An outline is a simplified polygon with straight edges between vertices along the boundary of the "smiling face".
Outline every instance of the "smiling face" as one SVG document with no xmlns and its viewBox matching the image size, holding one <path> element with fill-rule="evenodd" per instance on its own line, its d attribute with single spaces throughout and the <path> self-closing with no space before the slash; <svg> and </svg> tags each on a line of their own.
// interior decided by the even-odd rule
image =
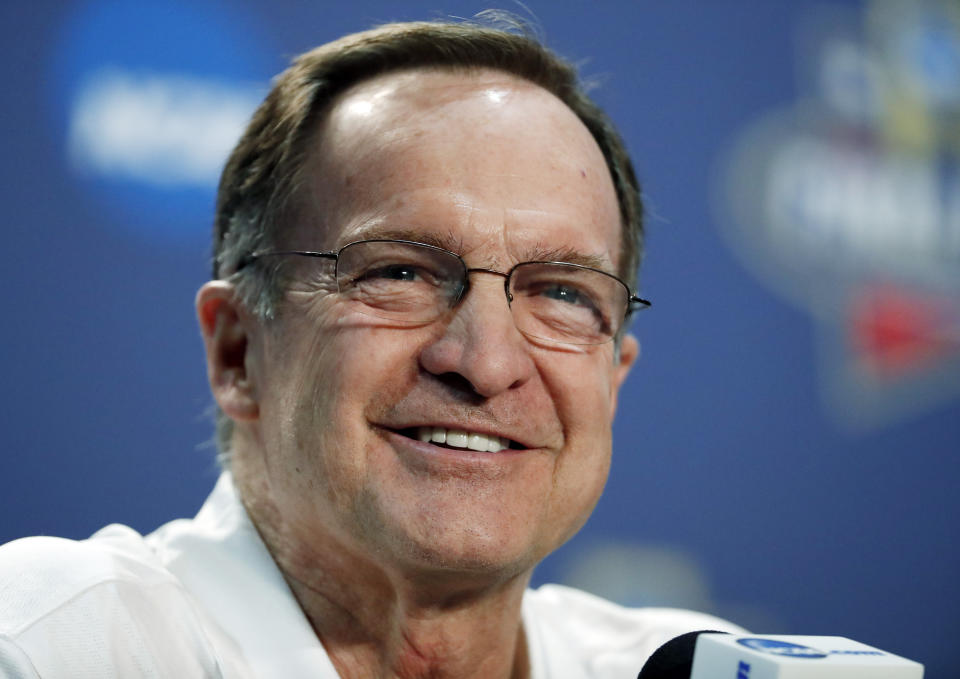
<svg viewBox="0 0 960 679">
<path fill-rule="evenodd" d="M 239 427 L 232 467 L 244 499 L 260 529 L 276 537 L 272 549 L 287 568 L 306 567 L 332 550 L 400 571 L 482 573 L 510 576 L 524 573 L 581 527 L 601 494 L 610 463 L 612 419 L 617 391 L 635 354 L 635 343 L 628 337 L 617 360 L 612 343 L 593 346 L 558 346 L 527 339 L 514 325 L 500 276 L 472 273 L 470 293 L 448 316 L 409 328 L 365 313 L 337 291 L 330 261 L 291 258 L 285 263 L 292 275 L 276 319 L 250 338 L 246 366 L 257 404 L 256 415 Z M 555 97 L 535 85 L 498 72 L 411 71 L 385 75 L 355 87 L 339 99 L 311 145 L 296 214 L 280 249 L 331 250 L 364 238 L 401 238 L 443 246 L 462 256 L 468 266 L 506 271 L 518 261 L 550 259 L 591 261 L 616 273 L 621 230 L 616 194 L 600 150 L 581 121 Z M 479 452 L 474 448 L 496 449 L 501 438 L 511 441 L 509 449 Z"/>
</svg>

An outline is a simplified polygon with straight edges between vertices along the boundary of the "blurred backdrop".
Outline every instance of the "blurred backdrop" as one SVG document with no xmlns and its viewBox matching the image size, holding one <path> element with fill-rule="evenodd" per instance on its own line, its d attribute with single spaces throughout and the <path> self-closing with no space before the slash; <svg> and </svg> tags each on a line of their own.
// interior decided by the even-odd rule
<svg viewBox="0 0 960 679">
<path fill-rule="evenodd" d="M 960 220 L 960 2 L 735 0 L 530 3 L 500 6 L 534 18 L 547 44 L 578 63 L 634 153 L 649 209 L 649 239 L 641 291 L 655 302 L 634 324 L 644 353 L 623 394 L 615 434 L 614 465 L 607 492 L 584 531 L 539 568 L 535 580 L 568 582 L 633 605 L 675 605 L 710 610 L 759 632 L 845 635 L 924 662 L 932 679 L 956 678 L 960 655 Z M 486 7 L 472 2 L 114 1 L 59 2 L 0 3 L 3 253 L 1 270 L 4 459 L 0 482 L 0 542 L 35 533 L 82 538 L 108 522 L 123 522 L 143 531 L 197 510 L 217 476 L 203 359 L 192 310 L 193 293 L 208 276 L 212 205 L 220 164 L 270 80 L 296 53 L 349 32 L 390 20 L 472 15 Z"/>
</svg>

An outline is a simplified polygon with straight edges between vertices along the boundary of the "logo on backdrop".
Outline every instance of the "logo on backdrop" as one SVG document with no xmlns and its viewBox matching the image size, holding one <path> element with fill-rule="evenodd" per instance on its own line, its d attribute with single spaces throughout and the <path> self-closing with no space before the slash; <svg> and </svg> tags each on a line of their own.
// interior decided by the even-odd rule
<svg viewBox="0 0 960 679">
<path fill-rule="evenodd" d="M 741 133 L 728 157 L 722 175 L 728 242 L 744 263 L 766 283 L 815 316 L 821 337 L 821 369 L 827 402 L 838 418 L 856 426 L 877 426 L 955 397 L 960 391 L 960 5 L 954 2 L 889 3 L 875 0 L 860 14 L 827 10 L 812 15 L 801 35 L 800 63 L 809 94 L 782 110 L 769 112 Z"/>
<path fill-rule="evenodd" d="M 53 50 L 50 99 L 55 133 L 60 137 L 64 163 L 82 195 L 91 197 L 108 222 L 143 235 L 155 242 L 208 239 L 219 172 L 253 110 L 265 94 L 271 72 L 277 70 L 258 40 L 254 21 L 241 15 L 238 9 L 213 2 L 95 0 L 82 5 L 70 15 Z"/>
<path fill-rule="evenodd" d="M 809 647 L 788 642 L 759 638 L 745 638 L 736 640 L 738 643 L 750 649 L 774 655 L 796 658 L 808 658 L 812 659 L 821 658 L 826 658 L 827 654 L 815 649 Z"/>
</svg>

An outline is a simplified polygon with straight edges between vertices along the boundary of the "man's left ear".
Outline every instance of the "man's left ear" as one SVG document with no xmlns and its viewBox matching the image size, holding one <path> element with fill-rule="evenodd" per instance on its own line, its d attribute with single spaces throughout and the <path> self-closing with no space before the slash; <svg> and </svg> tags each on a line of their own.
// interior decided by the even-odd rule
<svg viewBox="0 0 960 679">
<path fill-rule="evenodd" d="M 619 350 L 614 367 L 614 372 L 612 384 L 611 407 L 610 418 L 613 419 L 616 409 L 619 391 L 629 372 L 632 366 L 638 357 L 640 350 L 639 343 L 635 336 L 629 333 L 624 335 L 620 342 Z"/>
</svg>

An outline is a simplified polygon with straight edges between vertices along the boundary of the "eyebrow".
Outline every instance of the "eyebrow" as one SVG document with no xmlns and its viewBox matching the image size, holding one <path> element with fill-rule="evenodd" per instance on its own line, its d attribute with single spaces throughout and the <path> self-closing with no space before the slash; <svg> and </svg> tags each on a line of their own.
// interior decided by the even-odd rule
<svg viewBox="0 0 960 679">
<path fill-rule="evenodd" d="M 459 255 L 463 254 L 463 240 L 452 232 L 426 233 L 412 229 L 389 227 L 373 227 L 353 235 L 356 240 L 375 240 L 379 239 L 412 241 L 438 247 Z M 585 253 L 569 246 L 557 247 L 538 242 L 533 248 L 526 252 L 524 262 L 563 262 L 597 269 L 608 272 L 612 266 L 609 258 L 596 254 Z"/>
<path fill-rule="evenodd" d="M 455 236 L 452 232 L 426 233 L 416 230 L 392 227 L 392 228 L 375 227 L 363 230 L 353 236 L 357 240 L 403 240 L 426 244 L 453 252 L 459 255 L 463 252 L 462 238 Z"/>
<path fill-rule="evenodd" d="M 609 259 L 600 255 L 585 253 L 570 247 L 549 247 L 539 242 L 528 256 L 528 261 L 561 262 L 579 265 L 606 271 L 610 264 Z"/>
</svg>

